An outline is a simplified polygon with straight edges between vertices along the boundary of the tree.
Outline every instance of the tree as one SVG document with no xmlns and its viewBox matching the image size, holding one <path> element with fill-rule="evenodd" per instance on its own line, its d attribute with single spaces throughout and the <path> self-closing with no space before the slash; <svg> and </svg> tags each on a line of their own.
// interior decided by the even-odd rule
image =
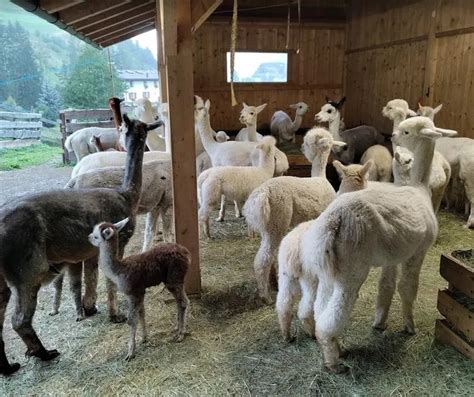
<svg viewBox="0 0 474 397">
<path fill-rule="evenodd" d="M 46 81 L 44 81 L 41 93 L 38 102 L 37 106 L 37 110 L 43 114 L 43 117 L 53 120 L 59 119 L 59 112 L 62 105 L 62 101 L 59 92 L 51 85 Z"/>
<path fill-rule="evenodd" d="M 125 69 L 138 70 L 155 70 L 157 67 L 157 61 L 151 51 L 147 48 L 143 48 L 131 40 L 128 40 L 110 47 L 113 60 L 117 69 L 121 70 Z"/>
<path fill-rule="evenodd" d="M 106 53 L 87 45 L 83 49 L 77 60 L 72 66 L 70 74 L 65 82 L 63 93 L 64 104 L 68 107 L 79 108 L 103 108 L 107 106 L 108 99 L 112 96 L 122 96 L 126 88 L 126 84 L 122 81 L 118 79 L 116 69 L 112 64 L 110 68 L 107 58 Z"/>
</svg>

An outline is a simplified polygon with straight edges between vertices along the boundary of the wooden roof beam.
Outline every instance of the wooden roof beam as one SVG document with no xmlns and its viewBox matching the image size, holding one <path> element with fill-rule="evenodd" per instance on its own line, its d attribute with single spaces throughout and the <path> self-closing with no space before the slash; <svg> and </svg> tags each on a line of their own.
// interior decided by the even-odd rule
<svg viewBox="0 0 474 397">
<path fill-rule="evenodd" d="M 155 13 L 155 4 L 147 4 L 147 6 L 139 11 L 136 11 L 132 13 L 128 13 L 125 15 L 118 16 L 108 20 L 106 23 L 97 24 L 88 28 L 80 30 L 82 34 L 89 36 L 116 26 L 120 26 L 126 23 L 141 17 L 146 17 L 150 16 L 154 17 Z"/>
<path fill-rule="evenodd" d="M 146 15 L 141 16 L 132 18 L 127 21 L 112 27 L 108 28 L 96 33 L 86 36 L 95 41 L 104 39 L 104 38 L 109 36 L 114 35 L 123 31 L 128 31 L 138 25 L 148 22 L 152 21 L 154 23 L 155 19 L 154 10 L 152 13 L 150 12 Z"/>
<path fill-rule="evenodd" d="M 223 0 L 192 0 L 192 21 L 191 19 L 192 26 L 191 30 L 194 34 L 199 28 L 214 12 L 223 2 Z"/>
<path fill-rule="evenodd" d="M 103 0 L 99 1 L 91 0 L 86 0 L 86 2 L 77 5 L 60 12 L 60 19 L 66 24 L 70 25 L 110 11 L 123 5 L 131 2 L 131 0 Z"/>
<path fill-rule="evenodd" d="M 89 18 L 83 20 L 74 24 L 74 29 L 78 31 L 84 31 L 86 28 L 98 26 L 103 26 L 107 24 L 109 20 L 114 20 L 133 12 L 140 12 L 145 9 L 151 9 L 155 7 L 155 2 L 152 0 L 145 1 L 141 0 L 135 0 L 130 3 L 122 5 L 110 11 L 104 15 L 100 14 L 96 16 Z"/>
<path fill-rule="evenodd" d="M 44 9 L 46 11 L 50 14 L 52 14 L 56 12 L 62 11 L 66 9 L 77 5 L 85 2 L 85 0 L 41 0 L 40 3 L 40 8 Z"/>
<path fill-rule="evenodd" d="M 97 40 L 98 44 L 103 47 L 107 47 L 117 43 L 134 37 L 138 35 L 149 31 L 155 28 L 155 22 L 149 22 L 143 25 L 138 26 L 134 29 L 120 33 L 115 36 L 108 37 L 102 40 Z"/>
</svg>

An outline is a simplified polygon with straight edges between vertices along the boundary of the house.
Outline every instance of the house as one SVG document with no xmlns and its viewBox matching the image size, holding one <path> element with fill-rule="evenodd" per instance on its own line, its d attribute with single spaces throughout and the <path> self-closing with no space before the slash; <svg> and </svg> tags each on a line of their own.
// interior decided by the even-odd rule
<svg viewBox="0 0 474 397">
<path fill-rule="evenodd" d="M 119 78 L 127 83 L 128 88 L 125 94 L 125 100 L 128 102 L 133 102 L 137 99 L 142 98 L 148 98 L 151 102 L 155 103 L 160 101 L 160 94 L 159 79 L 157 70 L 119 70 L 118 73 Z"/>
</svg>

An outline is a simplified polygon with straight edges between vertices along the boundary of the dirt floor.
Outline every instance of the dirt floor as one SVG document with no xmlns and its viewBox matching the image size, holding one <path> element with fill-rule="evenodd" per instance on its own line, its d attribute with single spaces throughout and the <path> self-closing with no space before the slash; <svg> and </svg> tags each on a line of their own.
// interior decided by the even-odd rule
<svg viewBox="0 0 474 397">
<path fill-rule="evenodd" d="M 19 361 L 23 368 L 10 378 L 0 378 L 0 395 L 216 395 L 439 395 L 471 395 L 474 388 L 474 364 L 449 347 L 441 346 L 433 341 L 437 291 L 447 284 L 438 274 L 440 253 L 474 246 L 474 232 L 463 228 L 464 217 L 443 212 L 439 215 L 440 231 L 438 240 L 427 256 L 422 272 L 416 311 L 418 333 L 411 337 L 399 332 L 402 326 L 400 302 L 396 296 L 389 318 L 389 328 L 383 333 L 373 331 L 371 327 L 373 316 L 378 269 L 374 269 L 360 292 L 350 325 L 344 335 L 344 345 L 351 353 L 346 363 L 352 368 L 348 375 L 332 375 L 322 369 L 321 353 L 317 343 L 304 335 L 299 325 L 295 322 L 296 341 L 290 345 L 282 342 L 273 306 L 262 306 L 255 298 L 255 283 L 252 270 L 253 258 L 258 247 L 258 239 L 248 240 L 244 220 L 231 217 L 232 212 L 229 207 L 227 222 L 211 225 L 215 238 L 201 243 L 203 292 L 201 298 L 192 300 L 188 326 L 189 334 L 180 345 L 171 342 L 176 310 L 161 287 L 151 288 L 147 294 L 146 304 L 149 341 L 144 344 L 139 343 L 136 358 L 129 363 L 124 360 L 127 346 L 128 328 L 126 324 L 110 324 L 107 319 L 104 283 L 101 278 L 99 297 L 99 314 L 80 322 L 76 322 L 71 297 L 66 287 L 60 314 L 51 318 L 51 290 L 49 286 L 41 290 L 35 322 L 35 327 L 47 348 L 57 348 L 61 353 L 58 359 L 48 363 L 24 358 L 25 347 L 10 326 L 11 304 L 8 312 L 4 332 L 7 354 L 11 360 Z M 24 191 L 63 186 L 71 169 L 64 168 L 50 170 L 40 167 L 34 167 L 23 171 L 0 173 L 0 203 L 10 199 L 12 194 Z M 139 252 L 141 245 L 143 218 L 128 248 L 128 252 Z M 125 300 L 121 296 L 121 309 L 126 310 Z"/>
</svg>

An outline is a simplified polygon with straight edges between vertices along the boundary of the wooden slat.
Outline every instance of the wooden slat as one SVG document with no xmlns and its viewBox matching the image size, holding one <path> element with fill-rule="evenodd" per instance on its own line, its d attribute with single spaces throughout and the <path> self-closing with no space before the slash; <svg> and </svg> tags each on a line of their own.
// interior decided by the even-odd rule
<svg viewBox="0 0 474 397">
<path fill-rule="evenodd" d="M 0 119 L 40 119 L 41 117 L 41 113 L 31 113 L 11 112 L 6 112 L 0 111 Z"/>
<path fill-rule="evenodd" d="M 474 299 L 474 272 L 469 269 L 462 264 L 459 260 L 449 255 L 442 255 L 440 262 L 440 275 L 457 289 L 472 299 Z"/>
<path fill-rule="evenodd" d="M 182 109 L 193 109 L 194 104 L 193 97 L 194 92 L 193 83 L 193 37 L 191 31 L 191 5 L 190 0 L 182 0 L 178 2 L 171 0 L 160 0 L 160 13 L 162 17 L 162 28 L 166 59 L 168 87 L 169 118 L 171 133 L 171 148 L 173 177 L 174 215 L 176 241 L 188 248 L 192 256 L 192 264 L 188 272 L 186 280 L 186 290 L 191 294 L 199 294 L 201 289 L 199 258 L 199 234 L 197 212 L 197 197 L 194 130 L 194 119 L 193 112 L 189 111 L 183 112 Z M 179 36 L 174 35 L 179 31 Z M 176 45 L 179 39 L 179 47 Z"/>
<path fill-rule="evenodd" d="M 199 28 L 223 2 L 223 0 L 193 0 L 192 5 L 192 33 L 195 33 Z"/>
<path fill-rule="evenodd" d="M 118 35 L 127 33 L 140 28 L 148 22 L 152 21 L 154 22 L 155 17 L 154 12 L 156 11 L 153 10 L 145 12 L 147 13 L 137 16 L 135 16 L 130 19 L 115 25 L 91 34 L 87 35 L 90 38 L 95 41 L 101 41 L 106 40 L 111 37 L 115 37 Z"/>
<path fill-rule="evenodd" d="M 22 129 L 29 129 L 42 128 L 42 122 L 40 121 L 14 121 L 0 120 L 0 130 L 5 129 L 13 129 L 17 128 Z"/>
<path fill-rule="evenodd" d="M 41 0 L 40 3 L 40 7 L 45 10 L 49 13 L 51 14 L 60 11 L 62 11 L 66 9 L 85 2 L 85 0 Z"/>
<path fill-rule="evenodd" d="M 461 353 L 472 360 L 474 360 L 474 347 L 471 345 L 459 335 L 450 328 L 448 323 L 444 320 L 440 320 L 436 320 L 435 333 L 435 339 L 444 344 L 449 345 L 453 347 Z"/>
<path fill-rule="evenodd" d="M 88 122 L 70 123 L 66 123 L 66 132 L 68 135 L 74 133 L 74 132 L 84 128 L 92 127 L 109 128 L 114 128 L 115 126 L 114 122 L 112 121 L 97 121 L 95 122 Z"/>
<path fill-rule="evenodd" d="M 79 22 L 98 15 L 103 14 L 110 11 L 123 5 L 131 2 L 131 0 L 103 0 L 99 1 L 88 1 L 67 9 L 60 13 L 60 19 L 65 23 L 69 25 Z"/>
<path fill-rule="evenodd" d="M 60 115 L 64 115 L 65 120 L 78 119 L 99 119 L 105 120 L 109 119 L 112 120 L 112 113 L 110 109 L 82 109 L 78 110 L 74 109 L 65 109 L 60 112 Z"/>
<path fill-rule="evenodd" d="M 438 292 L 438 297 L 437 306 L 438 310 L 448 321 L 455 329 L 472 340 L 474 340 L 474 313 L 453 298 L 449 290 L 445 290 Z"/>
<path fill-rule="evenodd" d="M 155 29 L 155 22 L 151 21 L 135 28 L 130 31 L 124 32 L 112 37 L 109 37 L 102 41 L 100 40 L 98 41 L 101 46 L 106 47 L 114 44 L 134 37 L 138 35 L 149 31 Z"/>
</svg>

